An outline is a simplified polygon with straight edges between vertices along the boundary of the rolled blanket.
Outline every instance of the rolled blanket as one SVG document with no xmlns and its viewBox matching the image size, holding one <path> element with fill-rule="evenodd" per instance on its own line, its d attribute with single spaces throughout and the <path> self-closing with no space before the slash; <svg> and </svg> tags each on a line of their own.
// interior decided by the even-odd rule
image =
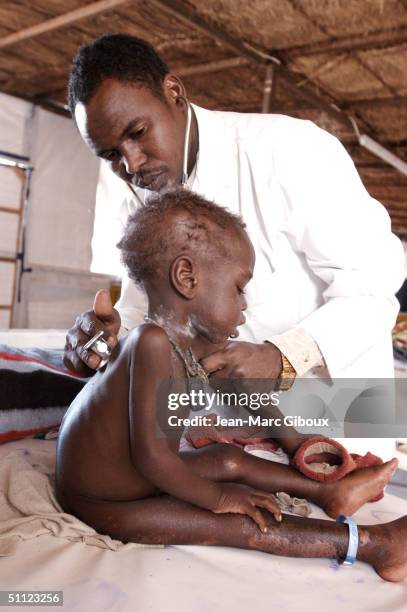
<svg viewBox="0 0 407 612">
<path fill-rule="evenodd" d="M 30 436 L 41 435 L 59 425 L 69 405 L 85 384 L 86 380 L 67 370 L 63 363 L 63 350 L 19 349 L 0 344 L 0 386 L 1 390 L 0 405 L 0 444 Z"/>
<path fill-rule="evenodd" d="M 318 436 L 306 440 L 297 450 L 293 459 L 293 463 L 298 470 L 310 479 L 317 480 L 323 482 L 334 482 L 342 478 L 356 469 L 364 468 L 384 463 L 382 459 L 369 452 L 362 456 L 355 454 L 350 454 L 344 446 L 334 439 Z M 384 492 L 369 501 L 374 502 L 383 498 Z"/>
</svg>

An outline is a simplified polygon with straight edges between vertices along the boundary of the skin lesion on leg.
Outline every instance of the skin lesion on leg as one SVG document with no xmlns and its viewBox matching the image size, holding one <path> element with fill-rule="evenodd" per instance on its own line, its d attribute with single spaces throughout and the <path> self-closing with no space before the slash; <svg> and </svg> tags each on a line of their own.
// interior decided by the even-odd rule
<svg viewBox="0 0 407 612">
<path fill-rule="evenodd" d="M 130 501 L 110 501 L 86 498 L 78 495 L 65 500 L 69 507 L 69 511 L 100 533 L 125 542 L 168 545 L 200 545 L 225 546 L 262 551 L 267 553 L 293 557 L 345 558 L 348 546 L 348 526 L 328 520 L 317 520 L 285 515 L 281 523 L 277 523 L 271 514 L 263 508 L 262 512 L 267 522 L 268 532 L 263 534 L 250 517 L 239 514 L 217 514 L 163 494 Z M 226 482 L 237 482 L 265 489 L 273 474 L 279 485 L 278 490 L 283 490 L 283 484 L 292 480 L 285 468 L 289 473 L 292 469 L 248 455 L 236 447 L 229 445 L 216 444 L 208 448 L 180 454 L 190 467 L 203 477 Z M 357 559 L 371 564 L 378 574 L 386 580 L 395 581 L 403 580 L 407 575 L 407 517 L 384 525 L 359 526 L 360 541 Z M 308 486 L 325 486 L 307 479 L 296 471 L 300 483 L 307 480 Z"/>
<path fill-rule="evenodd" d="M 277 523 L 267 511 L 263 511 L 268 522 L 268 532 L 264 534 L 249 517 L 235 514 L 216 514 L 165 495 L 123 503 L 92 500 L 77 500 L 73 511 L 78 517 L 101 533 L 126 542 L 134 542 L 147 544 L 228 546 L 261 551 L 272 554 L 292 557 L 325 558 L 344 559 L 348 548 L 348 526 L 328 520 L 306 519 L 285 514 L 282 523 Z M 399 581 L 407 577 L 407 516 L 384 525 L 359 526 L 360 541 L 357 558 L 373 566 L 377 573 L 386 580 Z"/>
</svg>

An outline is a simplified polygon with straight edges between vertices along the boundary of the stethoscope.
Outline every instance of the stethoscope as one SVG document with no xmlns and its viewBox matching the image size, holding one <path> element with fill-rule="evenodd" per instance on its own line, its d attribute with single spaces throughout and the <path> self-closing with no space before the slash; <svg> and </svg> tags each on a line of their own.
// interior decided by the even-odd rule
<svg viewBox="0 0 407 612">
<path fill-rule="evenodd" d="M 187 119 L 185 132 L 184 139 L 183 164 L 183 169 L 181 182 L 181 186 L 184 188 L 187 186 L 188 176 L 189 147 L 190 141 L 190 133 L 192 117 L 192 111 L 191 106 L 188 100 L 183 96 L 179 96 L 179 98 L 183 99 L 187 106 Z"/>
<path fill-rule="evenodd" d="M 97 368 L 98 370 L 104 367 L 110 358 L 111 350 L 103 336 L 104 332 L 100 331 L 89 340 L 84 347 L 84 349 L 93 351 L 95 353 L 101 358 L 101 362 Z M 187 106 L 187 118 L 184 139 L 183 162 L 181 186 L 186 189 L 188 178 L 188 166 L 190 133 L 192 117 L 192 111 L 191 106 L 187 99 L 183 96 L 178 96 L 178 99 L 183 99 Z M 136 198 L 141 206 L 145 206 L 145 202 L 142 202 L 140 197 L 130 184 L 126 184 Z"/>
<path fill-rule="evenodd" d="M 181 182 L 181 187 L 186 189 L 188 180 L 188 169 L 189 153 L 190 137 L 192 118 L 192 108 L 189 102 L 185 96 L 179 95 L 176 100 L 182 99 L 187 106 L 187 116 L 185 132 L 184 138 L 183 157 L 182 173 Z M 136 197 L 139 203 L 144 206 L 145 202 L 142 202 L 140 197 L 136 191 L 128 182 L 127 186 L 135 197 Z"/>
</svg>

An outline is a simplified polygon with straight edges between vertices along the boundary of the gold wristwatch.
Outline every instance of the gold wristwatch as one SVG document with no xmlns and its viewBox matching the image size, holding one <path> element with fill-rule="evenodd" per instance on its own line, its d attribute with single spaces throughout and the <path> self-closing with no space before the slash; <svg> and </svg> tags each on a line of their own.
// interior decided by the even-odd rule
<svg viewBox="0 0 407 612">
<path fill-rule="evenodd" d="M 296 372 L 294 368 L 288 359 L 281 352 L 282 364 L 282 370 L 277 380 L 277 384 L 274 390 L 280 391 L 284 391 L 289 390 L 292 386 L 296 377 Z"/>
</svg>

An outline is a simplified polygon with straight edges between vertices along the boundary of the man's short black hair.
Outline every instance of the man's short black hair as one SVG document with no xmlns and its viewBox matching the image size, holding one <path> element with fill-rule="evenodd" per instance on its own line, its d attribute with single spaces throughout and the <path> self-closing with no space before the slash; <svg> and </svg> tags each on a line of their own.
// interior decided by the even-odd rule
<svg viewBox="0 0 407 612">
<path fill-rule="evenodd" d="M 227 257 L 230 251 L 231 243 L 236 241 L 236 234 L 246 235 L 244 223 L 240 217 L 188 190 L 178 188 L 151 197 L 146 205 L 141 207 L 129 218 L 122 238 L 117 246 L 121 252 L 121 259 L 133 281 L 145 288 L 147 283 L 155 278 L 167 278 L 171 264 L 179 254 L 199 255 L 208 262 Z"/>
<path fill-rule="evenodd" d="M 125 34 L 105 34 L 89 44 L 82 45 L 73 61 L 69 80 L 68 95 L 69 108 L 73 117 L 76 104 L 80 102 L 86 105 L 104 80 L 110 78 L 126 82 L 132 82 L 146 85 L 161 98 L 163 95 L 162 86 L 165 75 L 169 72 L 166 65 L 152 46 L 146 40 Z"/>
</svg>

